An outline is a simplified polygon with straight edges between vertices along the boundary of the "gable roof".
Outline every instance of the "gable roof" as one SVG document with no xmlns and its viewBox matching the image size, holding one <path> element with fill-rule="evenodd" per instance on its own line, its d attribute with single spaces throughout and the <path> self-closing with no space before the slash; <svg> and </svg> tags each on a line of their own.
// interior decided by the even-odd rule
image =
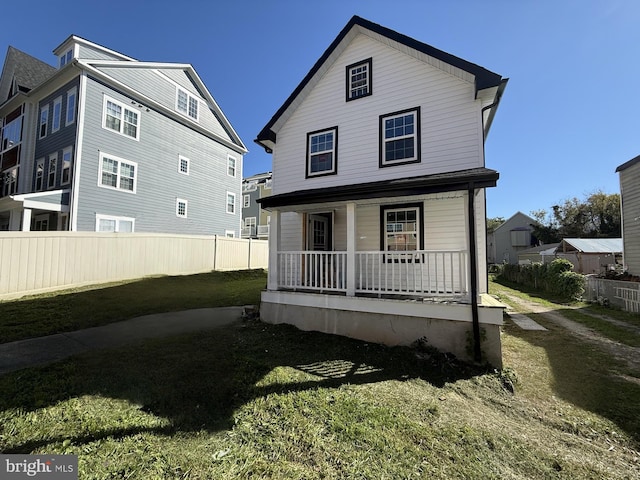
<svg viewBox="0 0 640 480">
<path fill-rule="evenodd" d="M 18 87 L 18 90 L 24 93 L 28 92 L 52 76 L 57 72 L 56 68 L 9 45 L 7 52 L 0 80 L 0 103 L 4 103 L 11 95 L 12 85 L 14 79 Z"/>
<path fill-rule="evenodd" d="M 623 247 L 622 238 L 601 238 L 591 239 L 569 238 L 565 238 L 557 248 L 557 252 L 563 251 L 564 246 L 567 245 L 572 247 L 576 250 L 583 253 L 619 253 L 623 251 Z"/>
<path fill-rule="evenodd" d="M 640 163 L 640 155 L 639 155 L 621 165 L 616 168 L 616 173 L 620 172 L 638 163 Z"/>
<path fill-rule="evenodd" d="M 299 96 L 304 96 L 308 90 L 315 85 L 328 67 L 358 33 L 367 33 L 374 37 L 383 37 L 389 42 L 403 46 L 413 51 L 426 55 L 431 58 L 457 68 L 473 76 L 476 91 L 494 87 L 498 88 L 487 122 L 490 123 L 507 81 L 501 76 L 482 67 L 450 54 L 400 33 L 367 20 L 358 16 L 353 16 L 342 30 L 288 98 L 258 135 L 255 141 L 270 152 L 270 144 L 276 142 L 276 133 L 273 128 L 283 117 L 288 118 L 297 105 Z"/>
<path fill-rule="evenodd" d="M 494 234 L 496 231 L 509 224 L 513 221 L 518 217 L 524 217 L 523 220 L 527 221 L 529 225 L 538 225 L 539 222 L 527 215 L 519 211 L 518 211 L 501 224 L 493 229 Z M 524 227 L 515 227 L 514 230 L 522 229 Z M 525 229 L 529 229 L 525 227 Z"/>
</svg>

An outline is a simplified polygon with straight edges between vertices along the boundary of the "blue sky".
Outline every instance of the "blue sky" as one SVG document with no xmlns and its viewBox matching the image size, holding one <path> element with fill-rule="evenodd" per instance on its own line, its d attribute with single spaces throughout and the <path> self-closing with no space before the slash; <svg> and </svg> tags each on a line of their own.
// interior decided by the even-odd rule
<svg viewBox="0 0 640 480">
<path fill-rule="evenodd" d="M 158 1 L 112 0 L 108 2 L 31 0 L 28 9 L 18 9 L 15 22 L 5 22 L 0 32 L 0 54 L 3 58 L 9 44 L 53 65 L 56 61 L 51 51 L 72 33 L 140 60 L 191 63 L 250 150 L 244 161 L 244 176 L 271 169 L 271 158 L 253 140 L 354 13 L 510 78 L 486 144 L 486 166 L 500 171 L 498 186 L 487 192 L 487 216 L 507 218 L 518 211 L 529 214 L 532 210 L 547 209 L 569 197 L 583 198 L 596 190 L 618 194 L 620 184 L 614 168 L 640 153 L 640 2 L 633 0 L 453 0 L 445 1 L 411 0 L 382 1 L 374 0 L 302 0 Z"/>
</svg>

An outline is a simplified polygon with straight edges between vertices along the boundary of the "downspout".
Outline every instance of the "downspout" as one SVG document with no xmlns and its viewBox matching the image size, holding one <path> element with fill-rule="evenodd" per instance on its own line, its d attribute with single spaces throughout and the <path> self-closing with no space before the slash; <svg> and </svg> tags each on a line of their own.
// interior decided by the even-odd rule
<svg viewBox="0 0 640 480">
<path fill-rule="evenodd" d="M 477 270 L 477 250 L 475 220 L 475 208 L 474 204 L 475 192 L 474 184 L 470 183 L 468 189 L 468 219 L 470 262 L 470 287 L 472 314 L 472 321 L 474 344 L 474 360 L 479 363 L 481 362 L 481 344 L 479 318 Z"/>
</svg>

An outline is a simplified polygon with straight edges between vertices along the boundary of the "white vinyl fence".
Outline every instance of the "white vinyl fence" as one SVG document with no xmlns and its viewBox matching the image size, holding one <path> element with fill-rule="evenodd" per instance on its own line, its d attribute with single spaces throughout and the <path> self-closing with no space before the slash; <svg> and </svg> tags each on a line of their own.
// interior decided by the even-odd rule
<svg viewBox="0 0 640 480">
<path fill-rule="evenodd" d="M 268 244 L 267 240 L 239 239 L 220 236 L 206 236 L 136 233 L 58 232 L 0 232 L 0 299 L 76 286 L 138 278 L 155 275 L 180 275 L 229 270 L 268 268 Z"/>
</svg>

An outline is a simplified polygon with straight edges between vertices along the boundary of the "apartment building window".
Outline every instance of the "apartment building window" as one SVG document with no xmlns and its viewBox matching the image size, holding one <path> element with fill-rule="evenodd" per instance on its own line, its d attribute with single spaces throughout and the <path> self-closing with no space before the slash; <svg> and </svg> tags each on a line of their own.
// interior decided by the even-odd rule
<svg viewBox="0 0 640 480">
<path fill-rule="evenodd" d="M 243 198 L 243 208 L 248 208 L 250 205 L 250 195 L 244 195 Z"/>
<path fill-rule="evenodd" d="M 60 68 L 69 63 L 73 58 L 73 49 L 70 49 L 67 51 L 59 57 L 60 64 Z"/>
<path fill-rule="evenodd" d="M 236 196 L 234 193 L 228 192 L 226 194 L 226 212 L 230 214 L 235 214 L 236 209 L 235 204 L 236 206 Z"/>
<path fill-rule="evenodd" d="M 39 128 L 39 138 L 43 138 L 46 137 L 47 133 L 48 124 L 49 108 L 48 104 L 41 107 L 40 113 Z"/>
<path fill-rule="evenodd" d="M 420 107 L 417 108 L 380 116 L 380 167 L 389 166 L 399 164 L 414 163 L 420 161 Z"/>
<path fill-rule="evenodd" d="M 108 215 L 96 214 L 96 232 L 113 232 L 130 233 L 134 231 L 135 219 L 130 217 L 114 216 Z"/>
<path fill-rule="evenodd" d="M 368 59 L 346 67 L 347 82 L 347 101 L 371 95 L 372 91 L 371 86 L 371 76 L 372 58 Z"/>
<path fill-rule="evenodd" d="M 35 191 L 41 191 L 43 188 L 44 169 L 45 159 L 41 158 L 36 161 L 35 182 Z"/>
<path fill-rule="evenodd" d="M 60 96 L 54 100 L 53 105 L 53 110 L 52 127 L 51 131 L 53 133 L 57 132 L 60 128 L 61 124 L 62 106 L 62 97 Z"/>
<path fill-rule="evenodd" d="M 51 188 L 55 186 L 56 179 L 57 163 L 58 158 L 57 153 L 55 154 L 49 155 L 48 166 L 48 175 L 47 188 Z"/>
<path fill-rule="evenodd" d="M 188 201 L 183 199 L 178 198 L 177 200 L 176 198 L 176 216 L 184 218 L 187 218 L 187 215 Z"/>
<path fill-rule="evenodd" d="M 235 238 L 235 231 L 231 230 L 225 230 L 225 237 L 230 238 Z"/>
<path fill-rule="evenodd" d="M 99 186 L 134 193 L 136 192 L 137 174 L 137 164 L 108 154 L 100 153 Z"/>
<path fill-rule="evenodd" d="M 68 147 L 63 150 L 62 159 L 62 171 L 61 184 L 64 185 L 70 183 L 70 178 L 72 158 L 72 147 Z"/>
<path fill-rule="evenodd" d="M 176 110 L 181 113 L 188 116 L 194 120 L 198 121 L 199 117 L 199 100 L 193 96 L 185 90 L 178 87 L 177 89 L 176 106 Z"/>
<path fill-rule="evenodd" d="M 121 134 L 139 140 L 139 111 L 129 107 L 120 102 L 105 96 L 104 103 L 103 128 L 109 129 Z"/>
<path fill-rule="evenodd" d="M 77 95 L 77 91 L 76 86 L 67 92 L 66 112 L 65 117 L 65 127 L 75 122 L 76 103 Z"/>
<path fill-rule="evenodd" d="M 233 156 L 228 156 L 228 165 L 227 172 L 229 176 L 234 177 L 236 176 L 236 160 Z"/>
<path fill-rule="evenodd" d="M 183 174 L 185 175 L 189 175 L 189 163 L 190 163 L 188 158 L 181 156 L 179 156 L 178 168 L 178 172 Z"/>
</svg>

